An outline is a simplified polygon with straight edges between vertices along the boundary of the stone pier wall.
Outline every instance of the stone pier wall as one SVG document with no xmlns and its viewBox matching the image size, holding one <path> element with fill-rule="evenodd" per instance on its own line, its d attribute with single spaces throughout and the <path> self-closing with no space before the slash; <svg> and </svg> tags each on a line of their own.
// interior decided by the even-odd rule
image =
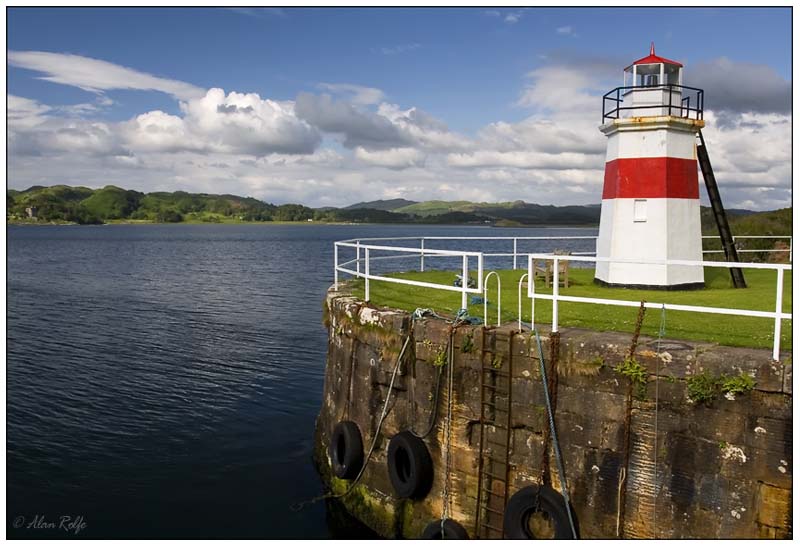
<svg viewBox="0 0 800 547">
<path fill-rule="evenodd" d="M 633 363 L 624 364 L 631 345 L 631 335 L 564 328 L 557 346 L 559 358 L 553 369 L 555 417 L 570 495 L 582 538 L 788 538 L 792 536 L 791 506 L 792 471 L 792 366 L 789 357 L 778 363 L 772 361 L 769 351 L 665 340 L 657 354 L 655 340 L 641 336 Z M 414 319 L 406 312 L 376 309 L 345 293 L 328 292 L 323 319 L 330 332 L 323 401 L 317 424 L 315 459 L 325 484 L 336 493 L 344 492 L 351 483 L 332 477 L 327 450 L 329 437 L 336 423 L 347 418 L 359 424 L 366 451 L 373 440 L 396 360 L 407 335 L 412 338 L 399 372 L 378 444 L 359 484 L 342 500 L 351 513 L 382 536 L 416 538 L 428 523 L 441 517 L 445 475 L 444 420 L 448 401 L 444 377 L 437 410 L 433 408 L 433 393 L 443 349 L 447 347 L 451 325 L 442 319 Z M 462 326 L 453 330 L 454 378 L 451 468 L 449 477 L 450 515 L 474 535 L 479 450 L 480 380 L 482 366 L 510 359 L 512 374 L 512 415 L 509 496 L 526 485 L 542 483 L 543 474 L 560 491 L 555 456 L 547 433 L 548 425 L 536 343 L 528 334 L 515 332 L 516 324 L 500 327 Z M 434 484 L 425 500 L 398 500 L 394 495 L 386 464 L 387 441 L 400 430 L 424 431 L 434 410 L 437 414 L 434 429 L 425 441 L 434 463 Z M 721 379 L 748 376 L 756 383 L 751 390 L 744 381 L 720 388 Z M 543 332 L 544 361 L 549 361 L 551 339 Z M 634 382 L 638 370 L 646 381 Z"/>
</svg>

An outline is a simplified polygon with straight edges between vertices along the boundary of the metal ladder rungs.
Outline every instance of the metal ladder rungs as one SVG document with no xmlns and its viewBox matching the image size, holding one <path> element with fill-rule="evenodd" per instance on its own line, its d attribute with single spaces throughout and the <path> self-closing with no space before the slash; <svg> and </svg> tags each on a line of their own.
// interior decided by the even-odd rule
<svg viewBox="0 0 800 547">
<path fill-rule="evenodd" d="M 505 483 L 507 482 L 507 478 L 505 477 L 500 476 L 484 471 L 483 470 L 483 474 L 495 480 L 501 481 Z"/>
<path fill-rule="evenodd" d="M 505 494 L 499 494 L 490 490 L 489 490 L 484 487 L 482 490 L 484 492 L 494 496 L 499 497 L 505 498 Z"/>
<path fill-rule="evenodd" d="M 496 514 L 500 515 L 504 515 L 504 512 L 502 511 L 497 510 L 487 506 L 482 506 L 483 509 Z"/>
<path fill-rule="evenodd" d="M 494 391 L 496 395 L 508 395 L 508 391 L 501 390 L 493 386 L 489 385 L 483 385 L 484 390 L 485 389 L 489 389 Z"/>
<path fill-rule="evenodd" d="M 492 530 L 502 534 L 503 532 L 504 531 L 486 523 L 481 523 L 481 526 Z"/>
</svg>

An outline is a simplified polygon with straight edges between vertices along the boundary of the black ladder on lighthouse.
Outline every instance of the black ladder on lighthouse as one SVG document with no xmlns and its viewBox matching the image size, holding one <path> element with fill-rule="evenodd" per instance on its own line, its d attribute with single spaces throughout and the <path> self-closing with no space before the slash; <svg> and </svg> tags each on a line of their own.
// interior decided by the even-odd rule
<svg viewBox="0 0 800 547">
<path fill-rule="evenodd" d="M 511 386 L 512 374 L 511 343 L 514 331 L 496 329 L 492 330 L 483 329 L 480 407 L 480 425 L 477 504 L 475 516 L 475 537 L 486 539 L 503 539 L 503 517 L 508 498 L 509 464 L 511 433 Z M 492 341 L 487 349 L 487 337 Z"/>
<path fill-rule="evenodd" d="M 698 136 L 700 141 L 697 145 L 697 155 L 700 168 L 703 175 L 711 206 L 727 262 L 739 262 L 738 256 L 719 192 L 702 133 L 698 130 Z M 734 288 L 746 288 L 746 283 L 741 268 L 729 268 Z"/>
</svg>

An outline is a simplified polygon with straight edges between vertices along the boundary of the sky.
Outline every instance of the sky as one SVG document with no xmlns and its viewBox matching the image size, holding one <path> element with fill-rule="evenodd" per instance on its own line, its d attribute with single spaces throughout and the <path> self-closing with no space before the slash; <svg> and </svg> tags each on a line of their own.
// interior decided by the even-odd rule
<svg viewBox="0 0 800 547">
<path fill-rule="evenodd" d="M 606 142 L 599 130 L 603 94 L 622 84 L 622 68 L 648 53 L 652 41 L 658 54 L 685 64 L 684 84 L 705 89 L 705 137 L 725 207 L 764 210 L 791 205 L 791 8 L 132 8 L 11 8 L 7 8 L 7 95 L 8 187 L 62 184 L 101 187 L 110 184 L 146 192 L 179 190 L 252 196 L 276 204 L 293 202 L 321 208 L 377 199 L 514 201 L 561 205 L 600 203 Z"/>
</svg>

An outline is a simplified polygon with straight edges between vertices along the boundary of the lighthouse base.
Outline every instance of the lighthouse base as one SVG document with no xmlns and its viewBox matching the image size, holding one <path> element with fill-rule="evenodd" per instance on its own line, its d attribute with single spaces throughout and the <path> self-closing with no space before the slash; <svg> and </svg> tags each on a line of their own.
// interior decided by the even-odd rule
<svg viewBox="0 0 800 547">
<path fill-rule="evenodd" d="M 698 290 L 706 288 L 704 282 L 696 282 L 671 285 L 650 285 L 634 284 L 610 283 L 594 277 L 594 284 L 605 287 L 647 290 L 677 291 L 694 290 Z"/>
<path fill-rule="evenodd" d="M 704 271 L 702 265 L 666 264 L 662 262 L 671 260 L 702 261 L 702 244 L 699 199 L 657 198 L 638 199 L 632 198 L 602 199 L 600 225 L 595 256 L 604 260 L 598 260 L 595 269 L 595 279 L 608 286 L 684 290 L 688 288 L 702 288 L 704 283 Z"/>
</svg>

